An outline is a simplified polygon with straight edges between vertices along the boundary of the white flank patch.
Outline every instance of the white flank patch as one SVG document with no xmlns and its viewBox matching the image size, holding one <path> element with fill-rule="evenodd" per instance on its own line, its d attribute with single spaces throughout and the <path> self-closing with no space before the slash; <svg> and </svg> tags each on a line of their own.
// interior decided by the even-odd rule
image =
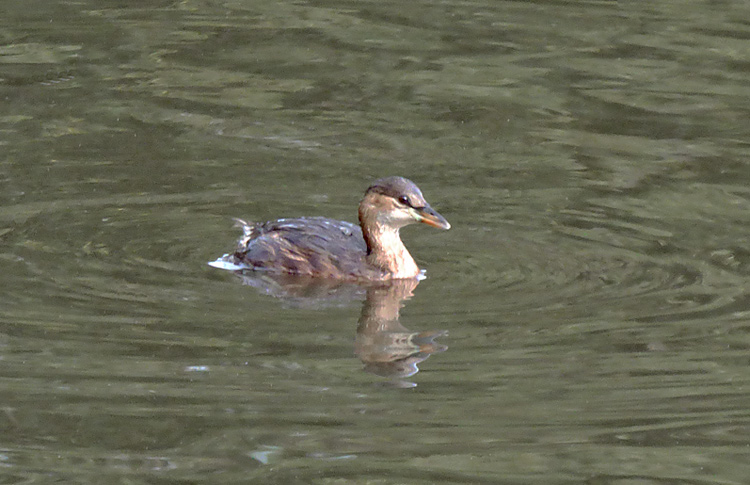
<svg viewBox="0 0 750 485">
<path fill-rule="evenodd" d="M 247 266 L 243 266 L 223 260 L 222 258 L 217 259 L 217 260 L 209 262 L 209 266 L 216 268 L 221 269 L 232 271 L 237 271 L 247 269 Z"/>
</svg>

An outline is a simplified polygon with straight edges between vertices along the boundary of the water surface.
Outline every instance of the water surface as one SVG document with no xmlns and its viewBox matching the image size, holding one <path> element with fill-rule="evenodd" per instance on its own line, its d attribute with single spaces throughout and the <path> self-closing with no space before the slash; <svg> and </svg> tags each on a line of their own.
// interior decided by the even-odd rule
<svg viewBox="0 0 750 485">
<path fill-rule="evenodd" d="M 291 2 L 235 1 L 129 2 L 84 0 L 77 2 L 8 1 L 0 25 L 0 261 L 3 305 L 0 309 L 0 483 L 331 483 L 746 484 L 750 473 L 750 283 L 749 224 L 750 6 L 736 1 L 640 2 L 355 2 L 349 1 Z M 371 180 L 392 173 L 412 178 L 453 227 L 448 233 L 409 226 L 403 238 L 428 277 L 417 286 L 374 294 L 362 289 L 319 288 L 281 297 L 205 265 L 235 244 L 232 216 L 261 220 L 315 214 L 355 221 L 357 201 Z M 415 364 L 383 372 L 385 354 L 410 351 Z M 394 333 L 417 345 L 392 347 Z"/>
</svg>

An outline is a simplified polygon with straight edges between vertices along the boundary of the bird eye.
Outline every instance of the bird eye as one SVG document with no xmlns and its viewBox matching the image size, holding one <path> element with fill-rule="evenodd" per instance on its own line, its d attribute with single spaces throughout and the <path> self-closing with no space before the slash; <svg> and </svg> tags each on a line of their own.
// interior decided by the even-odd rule
<svg viewBox="0 0 750 485">
<path fill-rule="evenodd" d="M 407 206 L 411 206 L 410 202 L 408 198 L 408 197 L 401 195 L 398 199 L 398 201 L 402 204 Z"/>
</svg>

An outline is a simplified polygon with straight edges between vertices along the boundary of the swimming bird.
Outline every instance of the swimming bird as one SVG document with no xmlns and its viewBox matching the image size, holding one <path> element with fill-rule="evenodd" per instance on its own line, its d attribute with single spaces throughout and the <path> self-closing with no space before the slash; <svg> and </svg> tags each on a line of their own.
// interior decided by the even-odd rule
<svg viewBox="0 0 750 485">
<path fill-rule="evenodd" d="M 243 232 L 235 251 L 210 264 L 227 269 L 265 271 L 278 274 L 292 274 L 346 280 L 380 281 L 420 277 L 421 271 L 401 240 L 399 232 L 402 227 L 416 223 L 422 223 L 444 230 L 451 228 L 449 222 L 428 204 L 418 186 L 404 177 L 393 176 L 376 180 L 367 189 L 359 205 L 359 226 L 348 222 L 321 217 L 290 218 L 260 223 L 251 223 L 241 219 L 236 219 Z"/>
</svg>

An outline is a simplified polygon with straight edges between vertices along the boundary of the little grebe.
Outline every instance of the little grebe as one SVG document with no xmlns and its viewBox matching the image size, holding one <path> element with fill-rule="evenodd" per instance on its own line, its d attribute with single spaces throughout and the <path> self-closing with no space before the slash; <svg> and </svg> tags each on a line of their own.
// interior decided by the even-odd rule
<svg viewBox="0 0 750 485">
<path fill-rule="evenodd" d="M 293 218 L 253 224 L 237 219 L 244 232 L 236 250 L 211 265 L 227 269 L 249 269 L 326 278 L 353 280 L 383 280 L 413 278 L 420 275 L 420 270 L 400 239 L 400 227 L 419 222 L 441 229 L 449 230 L 450 224 L 426 202 L 419 188 L 410 180 L 400 177 L 388 177 L 377 180 L 367 189 L 359 206 L 359 220 L 361 228 L 351 223 L 320 217 Z"/>
</svg>

